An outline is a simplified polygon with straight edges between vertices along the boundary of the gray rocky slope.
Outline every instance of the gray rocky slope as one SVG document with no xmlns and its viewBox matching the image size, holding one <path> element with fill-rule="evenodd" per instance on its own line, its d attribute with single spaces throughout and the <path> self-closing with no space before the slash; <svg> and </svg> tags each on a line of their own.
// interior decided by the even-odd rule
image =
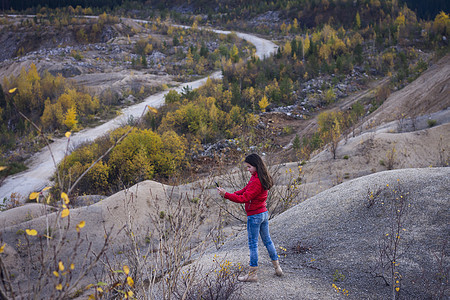
<svg viewBox="0 0 450 300">
<path fill-rule="evenodd" d="M 400 276 L 400 299 L 438 299 L 438 296 L 448 297 L 448 278 L 443 282 L 438 279 L 441 275 L 448 276 L 449 266 L 448 250 L 449 222 L 450 168 L 422 168 L 386 171 L 366 176 L 343 183 L 312 197 L 274 218 L 270 224 L 271 237 L 276 245 L 285 276 L 280 278 L 275 275 L 265 248 L 260 241 L 259 250 L 260 257 L 259 278 L 258 283 L 242 283 L 242 299 L 386 299 L 392 298 L 392 283 L 389 268 L 382 270 L 380 261 L 382 245 L 393 237 L 392 229 L 397 227 L 396 210 L 402 209 L 400 221 L 400 235 L 397 252 L 398 258 L 395 263 Z M 204 266 L 209 265 L 215 255 L 235 263 L 248 264 L 247 236 L 245 230 L 229 241 L 219 250 L 213 249 L 198 262 Z M 404 208 L 392 204 L 404 201 Z M 388 250 L 388 254 L 392 255 L 393 251 Z M 369 197 L 373 191 L 374 197 Z"/>
</svg>

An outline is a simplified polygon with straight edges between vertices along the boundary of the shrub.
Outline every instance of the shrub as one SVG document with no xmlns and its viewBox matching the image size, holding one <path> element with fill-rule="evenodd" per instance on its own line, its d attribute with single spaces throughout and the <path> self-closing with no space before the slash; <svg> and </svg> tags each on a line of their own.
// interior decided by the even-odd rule
<svg viewBox="0 0 450 300">
<path fill-rule="evenodd" d="M 386 166 L 388 170 L 392 170 L 394 167 L 395 162 L 396 164 L 396 155 L 397 149 L 396 151 L 395 144 L 390 151 L 389 149 L 386 154 L 387 161 L 386 162 Z"/>
<path fill-rule="evenodd" d="M 432 119 L 428 119 L 430 120 L 427 120 L 428 127 L 430 127 L 430 128 L 436 125 L 437 124 L 437 120 Z"/>
<path fill-rule="evenodd" d="M 282 132 L 284 135 L 288 135 L 292 134 L 294 130 L 293 129 L 291 126 L 285 126 L 284 128 L 283 126 Z"/>
<path fill-rule="evenodd" d="M 72 57 L 78 61 L 84 60 L 82 59 L 84 58 L 80 51 L 72 50 L 70 54 Z"/>
<path fill-rule="evenodd" d="M 293 141 L 293 146 L 294 150 L 298 151 L 301 147 L 301 142 L 298 134 L 297 133 Z"/>
</svg>

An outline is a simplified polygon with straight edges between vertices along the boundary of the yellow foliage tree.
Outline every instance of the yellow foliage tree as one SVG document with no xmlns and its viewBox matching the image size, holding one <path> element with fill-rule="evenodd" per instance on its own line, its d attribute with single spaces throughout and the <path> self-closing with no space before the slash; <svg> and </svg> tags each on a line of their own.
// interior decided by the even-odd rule
<svg viewBox="0 0 450 300">
<path fill-rule="evenodd" d="M 329 104 L 330 104 L 336 100 L 336 95 L 333 89 L 334 88 L 329 88 L 325 93 L 324 99 L 328 105 Z"/>
<path fill-rule="evenodd" d="M 357 29 L 361 28 L 361 21 L 360 16 L 358 11 L 356 14 L 355 20 L 355 24 Z"/>
<path fill-rule="evenodd" d="M 249 103 L 250 103 L 253 111 L 255 110 L 255 99 L 256 95 L 255 90 L 253 87 L 249 87 L 244 90 L 242 94 L 243 99 Z"/>
<path fill-rule="evenodd" d="M 394 23 L 396 26 L 400 27 L 405 25 L 405 17 L 402 12 L 399 12 L 399 14 Z"/>
<path fill-rule="evenodd" d="M 324 44 L 321 45 L 319 51 L 319 57 L 323 60 L 328 60 L 328 59 L 331 54 L 331 50 L 329 46 L 330 45 Z"/>
<path fill-rule="evenodd" d="M 308 33 L 307 33 L 305 37 L 302 42 L 303 48 L 302 53 L 303 51 L 302 55 L 303 53 L 303 60 L 305 57 L 305 53 L 307 53 L 310 47 L 310 41 Z"/>
<path fill-rule="evenodd" d="M 192 25 L 191 28 L 193 30 L 197 30 L 198 28 L 198 24 L 197 20 L 195 20 Z"/>
<path fill-rule="evenodd" d="M 154 173 L 155 158 L 160 151 L 162 146 L 161 137 L 157 134 L 150 130 L 143 130 L 133 129 L 123 141 L 112 150 L 108 163 L 110 169 L 109 173 L 110 179 L 113 183 L 121 183 L 127 185 L 131 185 L 137 183 L 138 181 L 152 178 Z M 120 131 L 111 136 L 121 136 L 120 132 L 126 129 L 126 128 Z"/>
<path fill-rule="evenodd" d="M 293 28 L 296 33 L 299 27 L 297 18 L 294 18 L 293 24 L 292 28 Z"/>
<path fill-rule="evenodd" d="M 339 112 L 324 112 L 319 114 L 318 118 L 319 132 L 321 138 L 324 144 L 328 144 L 335 160 L 336 156 L 336 152 L 342 131 L 341 126 L 343 115 Z"/>
<path fill-rule="evenodd" d="M 148 44 L 148 42 L 144 49 L 144 53 L 147 54 L 151 53 L 153 50 L 153 46 L 152 44 Z"/>
<path fill-rule="evenodd" d="M 281 26 L 280 27 L 281 32 L 282 31 L 285 36 L 286 34 L 287 25 L 283 22 Z"/>
<path fill-rule="evenodd" d="M 177 173 L 183 165 L 187 164 L 186 157 L 187 146 L 187 142 L 185 138 L 176 134 L 174 131 L 167 131 L 162 134 L 161 139 L 163 143 L 161 151 L 156 155 L 156 170 L 159 175 L 165 176 L 169 176 Z"/>
<path fill-rule="evenodd" d="M 286 42 L 283 49 L 283 54 L 286 56 L 290 56 L 292 51 L 291 43 L 288 41 L 286 41 Z"/>
<path fill-rule="evenodd" d="M 59 103 L 64 112 L 66 112 L 72 107 L 76 105 L 75 100 L 76 92 L 77 91 L 73 89 L 69 89 L 57 99 L 57 103 Z"/>
<path fill-rule="evenodd" d="M 33 62 L 30 66 L 30 67 L 26 76 L 27 81 L 28 81 L 32 84 L 39 81 L 41 78 L 38 73 L 36 65 Z"/>
<path fill-rule="evenodd" d="M 108 180 L 109 176 L 109 169 L 107 165 L 103 161 L 99 161 L 94 167 L 89 170 L 86 175 L 78 185 L 86 185 L 85 189 L 93 193 L 98 194 L 103 194 L 109 191 L 109 184 Z"/>
<path fill-rule="evenodd" d="M 235 63 L 239 61 L 239 51 L 236 45 L 233 45 L 232 49 L 231 50 L 230 56 Z"/>
<path fill-rule="evenodd" d="M 330 133 L 331 134 L 330 149 L 333 155 L 333 159 L 336 159 L 336 153 L 338 145 L 341 135 L 341 127 L 339 119 L 336 117 L 335 116 L 333 123 L 332 129 Z"/>
<path fill-rule="evenodd" d="M 28 81 L 27 78 L 28 76 L 25 68 L 22 68 L 19 76 L 15 80 L 11 77 L 13 83 L 14 81 L 18 91 L 16 95 L 14 95 L 14 102 L 18 110 L 22 112 L 27 112 L 31 111 L 30 103 L 33 96 L 33 87 L 32 82 Z"/>
<path fill-rule="evenodd" d="M 68 128 L 69 131 L 76 131 L 78 130 L 77 111 L 75 106 L 71 106 L 73 107 L 69 108 L 65 115 L 63 124 Z"/>
<path fill-rule="evenodd" d="M 191 48 L 189 46 L 188 51 L 188 52 L 186 56 L 186 66 L 190 68 L 192 68 L 194 63 L 193 56 L 191 52 Z"/>
<path fill-rule="evenodd" d="M 434 22 L 433 23 L 433 31 L 442 35 L 449 35 L 450 33 L 450 22 L 449 15 L 443 11 L 441 11 L 435 18 Z"/>
<path fill-rule="evenodd" d="M 259 107 L 262 112 L 265 112 L 266 109 L 269 104 L 270 104 L 266 96 L 267 95 L 264 95 L 261 100 L 260 100 L 258 104 L 259 104 Z"/>
<path fill-rule="evenodd" d="M 64 119 L 63 111 L 60 103 L 56 103 L 52 104 L 50 100 L 48 98 L 45 102 L 45 106 L 44 111 L 41 117 L 41 122 L 45 129 L 52 130 L 59 128 L 63 123 Z"/>
</svg>

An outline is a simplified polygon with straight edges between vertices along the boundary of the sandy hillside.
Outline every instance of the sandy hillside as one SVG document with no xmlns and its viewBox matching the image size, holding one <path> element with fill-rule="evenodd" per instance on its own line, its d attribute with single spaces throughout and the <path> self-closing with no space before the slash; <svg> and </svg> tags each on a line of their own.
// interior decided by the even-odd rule
<svg viewBox="0 0 450 300">
<path fill-rule="evenodd" d="M 393 221 L 391 204 L 400 193 L 405 197 L 406 207 L 402 220 L 398 264 L 398 270 L 402 276 L 401 291 L 402 299 L 424 299 L 436 292 L 439 285 L 435 280 L 439 270 L 439 264 L 436 258 L 442 250 L 449 233 L 448 223 L 450 172 L 449 168 L 426 168 L 422 169 L 406 169 L 382 172 L 356 179 L 331 188 L 305 201 L 273 219 L 271 223 L 271 235 L 277 248 L 285 274 L 283 278 L 276 277 L 264 246 L 260 243 L 260 266 L 258 283 L 243 284 L 241 299 L 389 299 L 392 286 L 386 286 L 384 280 L 375 276 L 380 274 L 379 246 L 388 236 Z M 244 265 L 248 265 L 247 232 L 242 232 L 235 238 L 230 240 L 218 251 L 214 249 L 198 262 L 206 268 L 212 264 L 214 256 Z M 380 192 L 371 205 L 367 192 Z M 445 255 L 444 264 L 448 270 L 449 258 Z M 343 289 L 348 290 L 348 296 L 344 296 Z M 335 285 L 342 290 L 338 291 L 331 284 Z M 393 189 L 403 191 L 396 194 Z"/>
<path fill-rule="evenodd" d="M 428 115 L 439 111 L 448 109 L 450 105 L 450 56 L 449 54 L 432 65 L 418 78 L 406 87 L 396 92 L 392 93 L 379 109 L 372 114 L 366 124 L 372 123 L 377 125 L 402 118 L 409 118 L 424 115 Z"/>
<path fill-rule="evenodd" d="M 439 267 L 434 258 L 439 252 L 448 234 L 449 186 L 450 168 L 418 168 L 381 172 L 349 181 L 322 192 L 271 220 L 271 233 L 278 249 L 286 276 L 282 278 L 275 278 L 266 254 L 261 250 L 261 269 L 259 283 L 244 286 L 242 299 L 277 299 L 279 295 L 286 299 L 340 299 L 332 284 L 350 291 L 349 299 L 376 299 L 388 297 L 390 289 L 384 285 L 383 280 L 375 277 L 379 266 L 378 260 L 379 244 L 389 231 L 392 220 L 390 202 L 401 193 L 405 198 L 406 208 L 402 223 L 400 271 L 403 277 L 402 286 L 408 299 L 421 299 L 426 286 L 437 283 L 421 281 L 417 284 L 411 284 L 425 277 L 417 275 L 424 273 L 431 279 Z M 171 187 L 147 180 L 125 192 L 118 193 L 96 204 L 71 210 L 68 237 L 69 242 L 76 239 L 75 225 L 84 220 L 87 226 L 82 231 L 83 238 L 92 243 L 92 250 L 97 253 L 102 247 L 104 234 L 114 225 L 112 243 L 108 251 L 111 259 L 117 263 L 126 262 L 126 256 L 116 254 L 131 241 L 124 231 L 117 232 L 123 227 L 131 228 L 141 242 L 151 228 L 149 214 L 155 212 L 155 198 L 160 204 L 167 195 L 176 198 L 185 193 L 198 196 L 201 192 L 195 185 Z M 25 257 L 26 249 L 19 245 L 26 243 L 20 230 L 35 228 L 41 235 L 48 219 L 44 216 L 31 219 L 35 213 L 43 209 L 34 207 L 26 212 L 27 219 L 23 220 L 24 208 L 17 208 L 1 216 L 3 242 L 7 243 L 4 256 L 6 266 L 23 283 L 25 279 L 20 273 L 20 269 L 28 263 Z M 206 272 L 212 263 L 214 255 L 245 266 L 248 260 L 246 233 L 243 231 L 235 237 L 230 237 L 219 250 L 212 246 L 199 262 Z M 204 229 L 213 226 L 216 220 L 212 213 L 218 208 L 210 201 L 211 218 L 204 221 Z M 63 247 L 60 257 L 65 259 L 72 251 L 72 246 Z M 82 265 L 82 254 L 73 261 L 76 266 Z M 346 278 L 334 281 L 336 270 Z M 93 281 L 92 276 L 82 281 L 82 286 Z M 372 203 L 368 195 L 371 191 L 376 195 Z M 214 188 L 208 188 L 212 195 L 217 197 Z M 56 214 L 50 214 L 50 225 Z M 162 205 L 156 212 L 166 209 Z M 397 195 L 393 190 L 401 191 Z"/>
</svg>

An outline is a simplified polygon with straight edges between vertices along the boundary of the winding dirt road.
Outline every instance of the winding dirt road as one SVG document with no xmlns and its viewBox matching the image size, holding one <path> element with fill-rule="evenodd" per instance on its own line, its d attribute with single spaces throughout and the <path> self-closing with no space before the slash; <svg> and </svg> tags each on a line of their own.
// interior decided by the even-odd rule
<svg viewBox="0 0 450 300">
<path fill-rule="evenodd" d="M 21 196 L 22 201 L 29 193 L 42 190 L 44 187 L 52 185 L 50 178 L 54 173 L 56 168 L 55 165 L 62 160 L 66 152 L 69 140 L 66 138 L 56 139 L 50 146 L 51 151 L 46 147 L 31 157 L 27 162 L 28 170 L 11 176 L 5 179 L 3 183 L 0 187 L 0 200 L 7 198 L 9 202 L 12 192 Z M 164 102 L 164 95 L 170 91 L 169 90 L 150 96 L 140 103 L 129 107 L 123 110 L 121 115 L 95 128 L 87 128 L 79 132 L 73 134 L 70 138 L 70 144 L 75 145 L 85 142 L 94 140 L 107 132 L 120 126 L 126 123 L 130 116 L 138 118 L 142 115 L 147 105 L 154 107 L 160 107 Z M 262 59 L 271 55 L 277 50 L 277 45 L 270 41 L 245 33 L 236 33 L 238 37 L 244 39 L 253 44 L 256 48 L 256 55 Z M 184 88 L 188 86 L 193 89 L 198 88 L 206 82 L 207 77 L 199 80 L 182 84 L 174 89 L 179 92 Z M 221 78 L 221 72 L 219 71 L 208 76 L 211 78 Z M 212 30 L 218 33 L 229 34 L 231 31 L 216 30 Z"/>
</svg>

